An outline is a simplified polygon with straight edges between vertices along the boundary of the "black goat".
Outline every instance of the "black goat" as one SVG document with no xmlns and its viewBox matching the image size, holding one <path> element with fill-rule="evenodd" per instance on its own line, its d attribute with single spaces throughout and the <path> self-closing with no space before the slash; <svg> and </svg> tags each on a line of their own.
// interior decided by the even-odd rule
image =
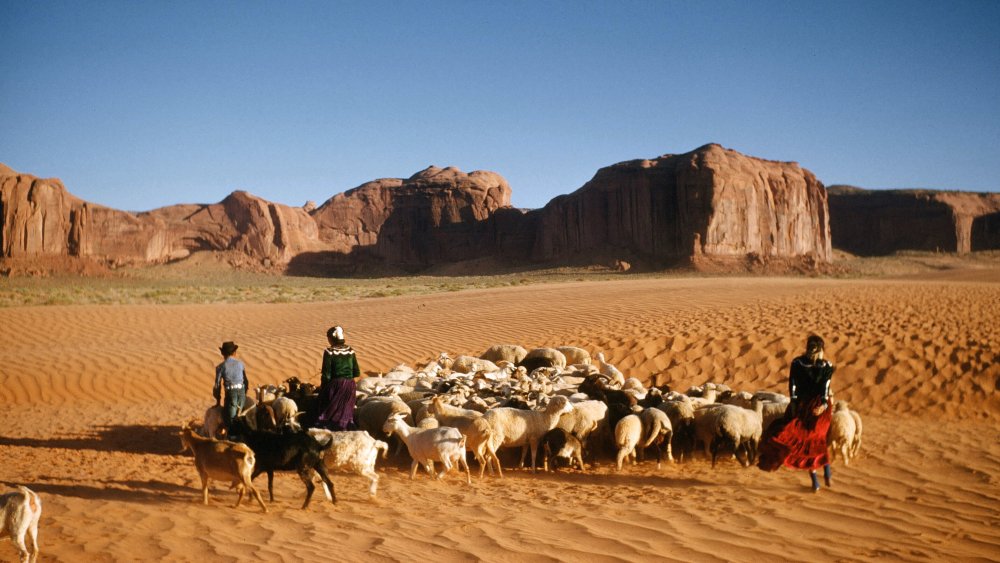
<svg viewBox="0 0 1000 563">
<path fill-rule="evenodd" d="M 329 477 L 323 460 L 325 451 L 333 442 L 322 445 L 304 431 L 296 432 L 292 431 L 278 432 L 251 430 L 242 420 L 234 421 L 235 430 L 241 438 L 253 451 L 256 457 L 256 462 L 251 480 L 261 473 L 267 473 L 269 498 L 273 503 L 273 475 L 275 471 L 296 471 L 306 487 L 306 496 L 302 509 L 308 506 L 315 489 L 312 479 L 313 471 L 319 475 L 330 494 L 332 503 L 337 503 L 333 484 Z"/>
<path fill-rule="evenodd" d="M 296 404 L 300 413 L 299 424 L 306 428 L 314 426 L 319 415 L 320 401 L 319 394 L 313 384 L 301 382 L 298 378 L 293 376 L 285 380 L 288 390 L 284 395 L 293 400 Z"/>
<path fill-rule="evenodd" d="M 557 469 L 561 459 L 571 468 L 575 460 L 581 470 L 585 470 L 582 457 L 583 447 L 579 439 L 561 428 L 557 427 L 548 431 L 539 442 L 539 452 L 546 471 Z"/>
</svg>

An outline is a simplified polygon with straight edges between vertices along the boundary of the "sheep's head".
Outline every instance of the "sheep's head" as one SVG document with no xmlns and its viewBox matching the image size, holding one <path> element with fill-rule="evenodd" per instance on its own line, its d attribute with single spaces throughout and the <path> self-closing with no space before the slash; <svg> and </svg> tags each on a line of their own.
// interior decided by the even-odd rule
<svg viewBox="0 0 1000 563">
<path fill-rule="evenodd" d="M 557 395 L 550 400 L 546 408 L 546 411 L 554 414 L 561 414 L 571 412 L 574 407 L 567 397 L 561 395 Z"/>
<path fill-rule="evenodd" d="M 454 360 L 445 352 L 441 352 L 437 359 L 437 363 L 441 368 L 446 369 L 451 369 L 454 364 Z"/>
<path fill-rule="evenodd" d="M 432 399 L 430 403 L 427 408 L 427 412 L 432 415 L 436 415 L 440 411 L 443 401 L 443 397 L 440 395 L 435 395 Z"/>
<path fill-rule="evenodd" d="M 389 436 L 392 436 L 397 430 L 400 425 L 404 424 L 403 417 L 406 415 L 402 413 L 395 413 L 387 419 L 382 428 L 383 432 Z"/>
</svg>

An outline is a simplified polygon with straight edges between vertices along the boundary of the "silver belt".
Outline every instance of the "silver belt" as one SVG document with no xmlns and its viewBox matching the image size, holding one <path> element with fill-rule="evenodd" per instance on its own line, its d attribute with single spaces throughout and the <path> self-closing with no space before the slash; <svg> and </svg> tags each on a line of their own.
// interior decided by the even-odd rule
<svg viewBox="0 0 1000 563">
<path fill-rule="evenodd" d="M 236 390 L 241 389 L 243 388 L 243 384 L 238 384 L 236 385 L 230 386 L 226 386 L 225 389 L 228 390 Z"/>
</svg>

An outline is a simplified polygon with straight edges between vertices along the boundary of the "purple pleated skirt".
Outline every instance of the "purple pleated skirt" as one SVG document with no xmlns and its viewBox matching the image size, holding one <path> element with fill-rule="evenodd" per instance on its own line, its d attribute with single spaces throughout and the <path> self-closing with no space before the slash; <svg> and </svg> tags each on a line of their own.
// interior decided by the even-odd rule
<svg viewBox="0 0 1000 563">
<path fill-rule="evenodd" d="M 315 426 L 336 431 L 347 430 L 353 426 L 353 422 L 356 399 L 356 381 L 351 378 L 334 378 L 326 387 L 326 392 L 321 410 Z"/>
</svg>

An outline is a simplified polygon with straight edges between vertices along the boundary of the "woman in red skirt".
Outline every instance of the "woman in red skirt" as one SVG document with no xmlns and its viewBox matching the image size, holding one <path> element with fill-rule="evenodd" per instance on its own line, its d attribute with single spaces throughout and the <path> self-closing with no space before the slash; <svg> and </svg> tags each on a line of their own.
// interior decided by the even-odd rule
<svg viewBox="0 0 1000 563">
<path fill-rule="evenodd" d="M 823 466 L 825 482 L 829 488 L 833 483 L 827 448 L 827 435 L 831 420 L 832 404 L 830 387 L 834 366 L 824 358 L 824 340 L 816 335 L 810 335 L 807 340 L 805 354 L 794 359 L 791 366 L 789 378 L 789 393 L 791 401 L 783 418 L 774 422 L 767 430 L 762 442 L 758 467 L 766 471 L 775 471 L 783 465 L 795 469 L 805 469 L 809 471 L 814 493 L 821 487 L 815 470 Z"/>
</svg>

